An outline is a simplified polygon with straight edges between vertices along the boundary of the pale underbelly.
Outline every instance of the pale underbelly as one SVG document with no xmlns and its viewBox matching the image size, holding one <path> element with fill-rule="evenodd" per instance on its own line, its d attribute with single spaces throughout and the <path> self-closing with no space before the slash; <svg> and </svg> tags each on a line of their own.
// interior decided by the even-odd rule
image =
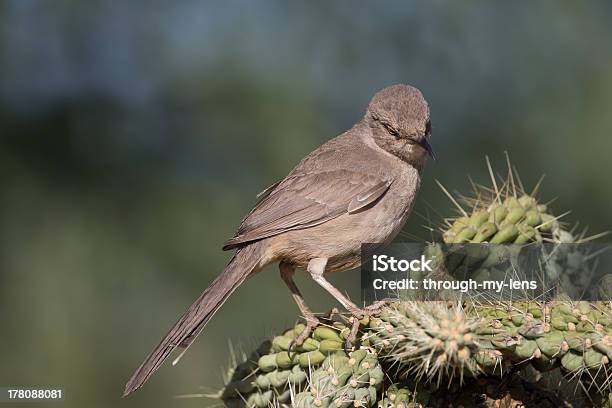
<svg viewBox="0 0 612 408">
<path fill-rule="evenodd" d="M 280 254 L 280 259 L 291 263 L 300 268 L 306 268 L 310 260 L 314 258 L 328 258 L 326 272 L 337 272 L 355 268 L 361 265 L 361 252 L 362 244 L 370 243 L 383 244 L 388 243 L 394 239 L 404 225 L 410 209 L 408 205 L 393 206 L 392 210 L 381 203 L 359 214 L 344 214 L 320 225 L 305 229 L 285 232 L 282 237 L 284 244 Z"/>
</svg>

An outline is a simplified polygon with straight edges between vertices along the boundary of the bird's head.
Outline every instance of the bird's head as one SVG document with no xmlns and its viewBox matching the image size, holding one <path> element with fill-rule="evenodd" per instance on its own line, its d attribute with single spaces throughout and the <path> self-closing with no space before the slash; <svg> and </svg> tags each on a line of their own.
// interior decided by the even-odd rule
<svg viewBox="0 0 612 408">
<path fill-rule="evenodd" d="M 422 94 L 418 89 L 407 85 L 399 84 L 385 88 L 374 95 L 370 102 L 364 119 L 370 125 L 375 142 L 383 149 L 414 165 L 422 166 L 428 154 L 436 159 L 429 140 L 431 136 L 431 127 L 429 107 Z"/>
</svg>

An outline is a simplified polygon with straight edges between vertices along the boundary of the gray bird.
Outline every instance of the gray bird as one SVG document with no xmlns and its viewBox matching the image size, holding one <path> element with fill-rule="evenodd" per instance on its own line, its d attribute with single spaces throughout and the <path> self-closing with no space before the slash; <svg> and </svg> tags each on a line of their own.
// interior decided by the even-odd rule
<svg viewBox="0 0 612 408">
<path fill-rule="evenodd" d="M 435 157 L 429 141 L 431 131 L 429 107 L 419 89 L 405 85 L 394 85 L 381 90 L 372 99 L 363 118 L 348 131 L 322 145 L 303 159 L 286 177 L 260 193 L 259 201 L 242 221 L 234 237 L 225 242 L 223 250 L 237 249 L 225 269 L 187 310 L 136 371 L 126 385 L 124 397 L 141 387 L 176 348 L 186 349 L 238 286 L 270 263 L 279 262 L 280 273 L 307 322 L 307 328 L 295 342 L 299 345 L 319 321 L 306 304 L 292 277 L 296 268 L 306 269 L 313 279 L 339 301 L 353 316 L 363 317 L 367 310 L 361 309 L 326 280 L 325 273 L 344 271 L 361 265 L 361 243 L 388 243 L 398 234 L 408 217 L 421 181 L 421 174 L 428 155 Z"/>
</svg>

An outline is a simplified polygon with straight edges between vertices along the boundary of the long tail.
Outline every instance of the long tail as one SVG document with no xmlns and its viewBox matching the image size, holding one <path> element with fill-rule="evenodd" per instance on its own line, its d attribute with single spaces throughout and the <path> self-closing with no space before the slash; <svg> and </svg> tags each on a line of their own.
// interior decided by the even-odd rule
<svg viewBox="0 0 612 408">
<path fill-rule="evenodd" d="M 194 302 L 169 331 L 159 344 L 149 355 L 135 372 L 126 385 L 123 396 L 127 396 L 142 386 L 176 348 L 186 349 L 200 333 L 204 327 L 238 286 L 254 273 L 258 267 L 261 257 L 261 252 L 258 243 L 253 243 L 238 250 L 225 269 L 201 295 Z"/>
</svg>

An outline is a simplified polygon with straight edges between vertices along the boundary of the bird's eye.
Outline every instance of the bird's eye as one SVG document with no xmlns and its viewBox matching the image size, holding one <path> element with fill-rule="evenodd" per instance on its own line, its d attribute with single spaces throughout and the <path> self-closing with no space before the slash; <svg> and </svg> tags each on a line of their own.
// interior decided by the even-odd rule
<svg viewBox="0 0 612 408">
<path fill-rule="evenodd" d="M 428 135 L 431 133 L 431 122 L 429 121 L 427 121 L 426 125 L 426 129 L 425 134 Z"/>
<path fill-rule="evenodd" d="M 387 123 L 383 123 L 383 125 L 390 134 L 394 136 L 398 136 L 399 134 L 399 132 L 389 124 Z"/>
</svg>

